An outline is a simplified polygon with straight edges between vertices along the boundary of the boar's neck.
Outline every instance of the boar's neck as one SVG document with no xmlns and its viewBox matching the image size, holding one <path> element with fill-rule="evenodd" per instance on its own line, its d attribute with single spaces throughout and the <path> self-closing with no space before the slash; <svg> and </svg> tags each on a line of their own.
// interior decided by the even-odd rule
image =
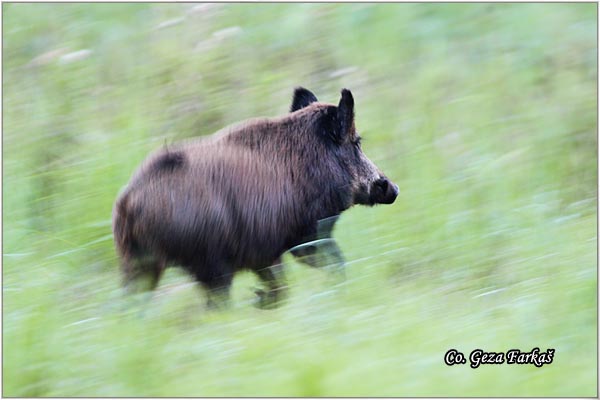
<svg viewBox="0 0 600 400">
<path fill-rule="evenodd" d="M 293 191 L 298 207 L 298 211 L 304 215 L 303 219 L 317 220 L 338 214 L 351 206 L 351 193 L 349 177 L 343 172 L 343 161 L 337 159 L 315 132 L 311 131 L 314 127 L 309 115 L 302 119 L 288 116 L 282 118 L 253 120 L 233 128 L 221 138 L 227 143 L 246 148 L 277 170 L 283 173 Z"/>
</svg>

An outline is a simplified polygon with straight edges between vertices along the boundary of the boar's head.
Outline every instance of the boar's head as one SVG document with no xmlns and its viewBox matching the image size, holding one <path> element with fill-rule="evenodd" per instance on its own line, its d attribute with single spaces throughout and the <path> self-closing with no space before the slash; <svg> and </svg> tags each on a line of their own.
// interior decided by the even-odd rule
<svg viewBox="0 0 600 400">
<path fill-rule="evenodd" d="M 398 186 L 388 179 L 363 152 L 361 146 L 361 138 L 356 129 L 354 121 L 354 101 L 352 93 L 344 88 L 341 92 L 341 98 L 337 106 L 321 104 L 324 116 L 320 120 L 321 131 L 319 135 L 324 139 L 336 159 L 342 166 L 341 170 L 343 174 L 348 176 L 351 188 L 352 204 L 372 205 L 379 204 L 390 204 L 394 202 L 399 192 Z M 299 87 L 295 91 L 290 111 L 293 112 L 305 108 L 318 101 L 315 95 L 306 89 Z"/>
</svg>

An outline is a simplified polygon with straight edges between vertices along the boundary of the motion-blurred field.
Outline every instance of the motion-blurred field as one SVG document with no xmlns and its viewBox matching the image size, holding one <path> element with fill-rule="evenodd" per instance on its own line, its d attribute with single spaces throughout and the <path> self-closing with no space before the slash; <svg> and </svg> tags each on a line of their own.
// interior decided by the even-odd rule
<svg viewBox="0 0 600 400">
<path fill-rule="evenodd" d="M 251 4 L 245 5 L 139 4 L 3 4 L 3 396 L 597 396 L 597 352 L 597 201 L 597 38 L 596 4 Z M 334 233 L 349 260 L 346 283 L 334 287 L 325 273 L 304 267 L 287 258 L 291 297 L 281 309 L 261 312 L 250 305 L 256 280 L 250 273 L 235 278 L 233 309 L 220 313 L 207 313 L 201 293 L 179 270 L 169 270 L 144 313 L 122 300 L 110 226 L 111 208 L 116 195 L 149 151 L 183 137 L 209 134 L 230 123 L 257 116 L 275 116 L 287 112 L 294 85 L 312 89 L 322 101 L 337 102 L 341 87 L 353 89 L 364 152 L 400 186 L 401 193 L 393 207 L 353 208 L 343 215 Z M 557 349 L 554 362 L 539 368 L 529 365 L 446 366 L 443 360 L 446 350 L 531 351 L 533 347 Z"/>
</svg>

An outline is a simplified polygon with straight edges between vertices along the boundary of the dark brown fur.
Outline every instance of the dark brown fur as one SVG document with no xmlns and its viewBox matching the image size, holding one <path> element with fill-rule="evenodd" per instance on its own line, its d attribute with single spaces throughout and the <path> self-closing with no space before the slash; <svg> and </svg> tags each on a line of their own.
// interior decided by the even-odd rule
<svg viewBox="0 0 600 400">
<path fill-rule="evenodd" d="M 149 278 L 149 288 L 155 287 L 164 268 L 170 265 L 182 266 L 210 291 L 227 293 L 235 272 L 244 269 L 253 270 L 266 283 L 268 291 L 261 294 L 264 307 L 277 299 L 285 286 L 281 278 L 280 256 L 287 250 L 316 236 L 318 220 L 337 215 L 356 203 L 373 204 L 380 202 L 394 202 L 398 188 L 390 182 L 383 194 L 375 194 L 382 180 L 388 181 L 361 153 L 353 121 L 353 100 L 350 92 L 344 91 L 339 106 L 315 102 L 316 97 L 304 89 L 297 89 L 291 113 L 279 118 L 252 120 L 223 130 L 208 138 L 184 142 L 156 152 L 145 161 L 116 202 L 113 214 L 113 227 L 116 246 L 121 257 L 125 283 L 129 284 L 141 277 Z"/>
</svg>

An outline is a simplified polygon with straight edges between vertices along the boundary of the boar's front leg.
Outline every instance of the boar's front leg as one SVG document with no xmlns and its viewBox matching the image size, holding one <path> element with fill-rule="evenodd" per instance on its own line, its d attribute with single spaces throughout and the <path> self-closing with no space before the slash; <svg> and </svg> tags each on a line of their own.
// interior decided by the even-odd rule
<svg viewBox="0 0 600 400">
<path fill-rule="evenodd" d="M 344 276 L 345 263 L 345 259 L 341 250 L 336 241 L 332 238 L 325 238 L 323 239 L 319 239 L 298 245 L 290 250 L 291 254 L 298 259 L 297 260 L 314 268 L 320 268 L 324 267 L 337 274 Z"/>
<path fill-rule="evenodd" d="M 279 257 L 274 264 L 269 267 L 259 269 L 255 271 L 258 276 L 266 287 L 266 291 L 258 288 L 255 292 L 259 297 L 256 306 L 262 309 L 269 309 L 276 308 L 286 295 L 287 287 L 284 275 L 283 266 Z"/>
<path fill-rule="evenodd" d="M 317 232 L 315 236 L 306 238 L 305 242 L 290 249 L 290 253 L 300 261 L 312 267 L 316 268 L 327 267 L 343 277 L 345 266 L 345 259 L 337 243 L 332 237 L 332 233 L 334 226 L 340 215 L 335 215 L 330 217 L 319 220 L 317 224 Z"/>
</svg>

